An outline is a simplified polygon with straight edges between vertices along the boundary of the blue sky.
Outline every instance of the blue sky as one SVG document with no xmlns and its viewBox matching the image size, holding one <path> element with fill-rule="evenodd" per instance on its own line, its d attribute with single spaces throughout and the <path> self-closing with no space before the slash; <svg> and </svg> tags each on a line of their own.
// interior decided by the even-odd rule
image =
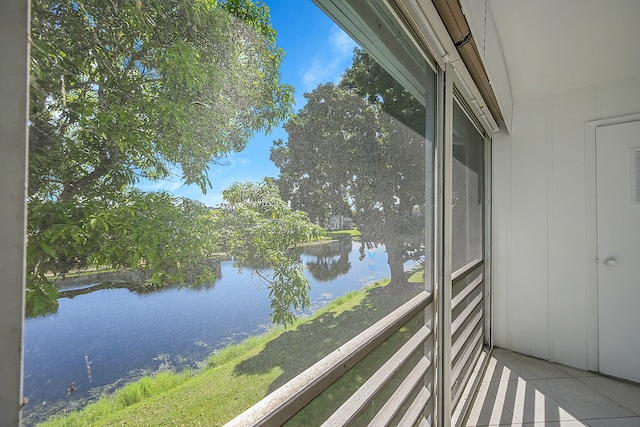
<svg viewBox="0 0 640 427">
<path fill-rule="evenodd" d="M 285 52 L 285 59 L 281 69 L 283 82 L 290 84 L 295 88 L 296 110 L 302 107 L 304 103 L 303 93 L 310 91 L 320 83 L 337 82 L 345 69 L 351 65 L 353 49 L 357 45 L 310 0 L 267 0 L 263 2 L 270 7 L 272 24 L 278 33 L 278 44 Z M 226 159 L 226 165 L 212 165 L 209 174 L 213 187 L 208 190 L 205 196 L 197 186 L 184 186 L 178 176 L 170 180 L 155 182 L 141 181 L 137 187 L 146 191 L 165 190 L 175 195 L 200 200 L 210 207 L 220 203 L 222 199 L 221 192 L 235 182 L 260 181 L 265 177 L 276 177 L 279 171 L 269 159 L 270 148 L 274 139 L 286 139 L 286 132 L 281 128 L 276 128 L 270 135 L 257 134 L 242 152 L 229 154 Z"/>
</svg>

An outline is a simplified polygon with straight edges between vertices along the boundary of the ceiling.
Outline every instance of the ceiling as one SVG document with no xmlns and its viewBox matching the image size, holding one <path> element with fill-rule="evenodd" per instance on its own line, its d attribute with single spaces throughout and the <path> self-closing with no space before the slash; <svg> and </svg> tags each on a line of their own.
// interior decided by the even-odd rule
<svg viewBox="0 0 640 427">
<path fill-rule="evenodd" d="M 640 74 L 640 0 L 488 0 L 489 9 L 494 19 L 502 47 L 514 101 L 550 95 L 625 77 Z"/>
</svg>

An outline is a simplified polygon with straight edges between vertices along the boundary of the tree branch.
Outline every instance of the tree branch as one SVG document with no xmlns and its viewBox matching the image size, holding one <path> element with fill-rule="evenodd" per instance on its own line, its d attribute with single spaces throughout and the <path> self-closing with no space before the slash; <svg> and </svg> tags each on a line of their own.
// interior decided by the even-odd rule
<svg viewBox="0 0 640 427">
<path fill-rule="evenodd" d="M 59 201 L 70 201 L 77 195 L 81 194 L 89 188 L 94 183 L 112 170 L 113 166 L 117 164 L 121 156 L 121 152 L 117 147 L 113 147 L 112 152 L 102 151 L 102 160 L 99 166 L 96 167 L 86 175 L 78 179 L 73 180 L 69 180 L 63 184 L 63 190 L 59 197 Z"/>
</svg>

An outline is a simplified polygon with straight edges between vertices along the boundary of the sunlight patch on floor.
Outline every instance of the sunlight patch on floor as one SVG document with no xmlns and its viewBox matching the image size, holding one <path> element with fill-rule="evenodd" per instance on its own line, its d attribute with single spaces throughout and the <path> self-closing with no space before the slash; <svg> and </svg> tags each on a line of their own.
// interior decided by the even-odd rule
<svg viewBox="0 0 640 427">
<path fill-rule="evenodd" d="M 619 381 L 592 373 L 495 348 L 490 360 L 465 425 L 469 427 L 480 426 L 570 426 L 610 426 L 623 427 L 640 426 L 640 385 Z"/>
</svg>

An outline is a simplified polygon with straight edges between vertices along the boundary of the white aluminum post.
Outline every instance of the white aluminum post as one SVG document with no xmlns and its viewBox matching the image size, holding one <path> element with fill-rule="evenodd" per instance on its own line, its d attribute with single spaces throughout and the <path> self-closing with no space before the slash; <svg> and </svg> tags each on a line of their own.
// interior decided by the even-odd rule
<svg viewBox="0 0 640 427">
<path fill-rule="evenodd" d="M 492 196 L 493 192 L 492 177 L 492 139 L 491 135 L 487 134 L 484 139 L 485 169 L 485 182 L 484 186 L 485 190 L 485 203 L 484 214 L 485 218 L 484 241 L 484 282 L 485 292 L 484 299 L 485 303 L 484 308 L 484 344 L 491 350 L 493 347 L 493 336 L 492 332 L 493 318 L 492 295 Z"/>
<path fill-rule="evenodd" d="M 447 62 L 444 74 L 444 111 L 443 142 L 442 151 L 443 155 L 442 172 L 442 183 L 443 187 L 442 200 L 442 240 L 443 244 L 441 252 L 442 256 L 439 263 L 441 273 L 439 277 L 438 318 L 438 354 L 439 358 L 438 371 L 438 417 L 437 424 L 442 427 L 451 427 L 451 421 L 451 322 L 452 316 L 451 309 L 452 287 L 451 279 L 452 257 L 452 176 L 453 152 L 453 73 L 451 64 Z"/>
<path fill-rule="evenodd" d="M 434 246 L 433 255 L 433 308 L 434 330 L 434 354 L 433 358 L 434 368 L 434 382 L 433 403 L 434 420 L 433 425 L 439 426 L 441 415 L 440 402 L 441 398 L 440 387 L 441 380 L 440 375 L 441 358 L 440 343 L 440 290 L 442 286 L 443 244 L 444 233 L 443 228 L 443 160 L 444 130 L 444 70 L 438 69 L 436 88 L 436 109 L 434 155 L 434 206 L 433 211 L 434 219 L 433 242 Z"/>
<path fill-rule="evenodd" d="M 425 309 L 425 325 L 433 330 L 433 335 L 437 336 L 435 317 L 436 313 L 435 285 L 437 281 L 437 259 L 439 259 L 440 242 L 438 228 L 438 221 L 440 217 L 438 210 L 441 205 L 438 181 L 440 167 L 439 166 L 437 150 L 440 143 L 438 135 L 439 130 L 438 119 L 441 110 L 438 106 L 440 90 L 440 74 L 434 73 L 429 75 L 429 82 L 426 93 L 425 112 L 425 196 L 425 241 L 429 249 L 425 254 L 425 290 L 434 297 L 429 315 L 429 310 Z M 431 375 L 425 378 L 425 385 L 432 395 L 429 405 L 425 406 L 423 415 L 433 423 L 434 423 L 438 397 L 434 397 L 437 383 L 436 375 L 437 369 L 437 346 L 436 339 L 432 339 L 425 342 L 424 355 L 431 355 Z M 431 273 L 430 277 L 426 275 L 427 270 Z"/>
<path fill-rule="evenodd" d="M 28 41 L 29 27 L 29 0 L 4 0 L 0 14 L 0 202 L 0 271 L 2 275 L 0 283 L 0 427 L 18 427 L 21 421 L 22 391 L 22 359 L 25 267 L 26 217 L 27 118 L 28 71 L 29 51 Z"/>
</svg>

